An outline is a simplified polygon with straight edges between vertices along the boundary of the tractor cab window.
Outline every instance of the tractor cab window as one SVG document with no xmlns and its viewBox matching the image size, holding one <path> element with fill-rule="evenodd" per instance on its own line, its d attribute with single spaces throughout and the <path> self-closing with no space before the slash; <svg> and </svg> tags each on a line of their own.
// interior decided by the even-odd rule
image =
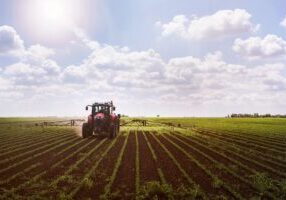
<svg viewBox="0 0 286 200">
<path fill-rule="evenodd" d="M 110 113 L 110 109 L 109 106 L 99 106 L 98 105 L 96 113 L 97 112 L 109 113 L 108 114 Z"/>
<path fill-rule="evenodd" d="M 95 106 L 95 112 L 96 114 L 99 110 L 98 106 Z"/>
<path fill-rule="evenodd" d="M 111 107 L 107 105 L 97 105 L 92 108 L 93 109 L 92 111 L 94 114 L 99 113 L 104 113 L 108 114 L 112 113 L 112 107 Z"/>
</svg>

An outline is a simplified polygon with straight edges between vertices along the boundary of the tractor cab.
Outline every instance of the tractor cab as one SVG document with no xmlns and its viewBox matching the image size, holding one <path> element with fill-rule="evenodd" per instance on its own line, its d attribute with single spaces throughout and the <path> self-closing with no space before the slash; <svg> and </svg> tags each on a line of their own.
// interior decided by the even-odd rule
<svg viewBox="0 0 286 200">
<path fill-rule="evenodd" d="M 108 114 L 108 115 L 113 113 L 114 110 L 115 112 L 115 108 L 112 103 L 113 102 L 109 102 L 107 103 L 95 103 L 91 105 L 87 105 L 86 108 L 87 111 L 88 109 L 88 107 L 92 107 L 92 111 L 91 113 L 92 115 L 96 115 L 97 113 L 101 113 Z"/>
</svg>

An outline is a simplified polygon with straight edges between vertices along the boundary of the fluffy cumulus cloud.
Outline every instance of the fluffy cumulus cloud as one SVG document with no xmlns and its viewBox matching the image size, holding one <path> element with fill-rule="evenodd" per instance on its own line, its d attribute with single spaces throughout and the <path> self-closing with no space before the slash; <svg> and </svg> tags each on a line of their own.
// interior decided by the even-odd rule
<svg viewBox="0 0 286 200">
<path fill-rule="evenodd" d="M 33 45 L 29 47 L 26 53 L 31 56 L 34 56 L 43 58 L 47 58 L 55 54 L 55 51 L 53 49 L 42 46 L 43 45 L 35 44 L 37 45 Z"/>
<path fill-rule="evenodd" d="M 148 109 L 149 114 L 156 114 L 164 104 L 171 111 L 176 104 L 181 109 L 181 113 L 186 112 L 186 106 L 194 108 L 209 105 L 231 105 L 235 107 L 249 103 L 268 102 L 285 104 L 286 96 L 286 79 L 284 75 L 286 70 L 285 64 L 279 63 L 251 66 L 230 63 L 225 61 L 223 53 L 219 51 L 207 54 L 203 57 L 188 56 L 184 57 L 175 57 L 165 61 L 159 53 L 152 49 L 141 51 L 133 51 L 126 47 L 121 47 L 98 43 L 89 39 L 83 34 L 78 33 L 78 39 L 90 49 L 90 54 L 77 65 L 59 66 L 52 58 L 55 52 L 51 49 L 40 45 L 34 45 L 26 48 L 25 52 L 18 62 L 2 67 L 0 73 L 0 102 L 7 101 L 19 102 L 20 110 L 24 107 L 34 106 L 41 111 L 40 102 L 50 108 L 60 108 L 64 110 L 67 103 L 82 106 L 82 102 L 89 103 L 95 99 L 112 99 L 126 105 L 127 109 L 131 107 L 139 112 L 142 106 L 155 109 Z M 68 109 L 66 113 L 72 113 Z"/>
<path fill-rule="evenodd" d="M 281 63 L 252 66 L 240 65 L 228 63 L 224 61 L 221 52 L 214 52 L 216 53 L 206 55 L 203 59 L 190 56 L 188 57 L 176 58 L 170 59 L 166 67 L 166 75 L 171 86 L 173 86 L 172 95 L 176 98 L 173 100 L 177 100 L 183 97 L 186 102 L 187 100 L 190 104 L 194 103 L 196 105 L 200 104 L 221 103 L 231 105 L 241 105 L 245 102 L 257 102 L 261 101 L 266 102 L 270 99 L 274 100 L 278 103 L 278 99 L 275 99 L 277 94 L 281 94 L 285 91 L 286 79 L 283 75 L 286 70 L 286 66 Z"/>
<path fill-rule="evenodd" d="M 259 24 L 256 25 L 251 22 L 251 14 L 245 10 L 241 9 L 237 9 L 233 10 L 222 10 L 218 11 L 214 14 L 201 17 L 193 16 L 189 18 L 184 15 L 178 15 L 173 18 L 170 22 L 164 23 L 159 21 L 155 24 L 160 27 L 162 31 L 162 36 L 170 36 L 174 35 L 186 39 L 198 40 L 207 39 L 221 38 L 226 36 L 230 36 L 237 35 L 243 33 L 251 33 L 256 32 L 259 28 Z"/>
<path fill-rule="evenodd" d="M 24 49 L 24 45 L 23 41 L 17 33 L 13 27 L 9 26 L 0 26 L 0 55 L 6 54 L 13 55 L 20 55 L 23 53 Z"/>
<path fill-rule="evenodd" d="M 285 29 L 286 27 L 286 15 L 285 17 L 280 23 L 280 25 L 284 27 Z"/>
<path fill-rule="evenodd" d="M 135 88 L 149 88 L 151 87 L 162 78 L 164 67 L 164 63 L 159 54 L 154 51 L 155 50 L 150 49 L 146 51 L 131 51 L 125 48 L 121 48 L 108 45 L 102 45 L 101 47 L 94 51 L 85 59 L 81 65 L 77 66 L 68 66 L 63 71 L 62 78 L 67 82 L 73 83 L 72 82 L 96 84 L 105 82 L 106 84 L 119 89 L 127 89 L 131 90 Z"/>
<path fill-rule="evenodd" d="M 38 44 L 30 46 L 26 48 L 23 41 L 13 27 L 6 26 L 2 26 L 0 29 L 0 53 L 4 56 L 10 56 L 12 55 L 17 57 L 18 61 L 12 64 L 2 67 L 0 71 L 0 78 L 6 83 L 10 83 L 5 85 L 6 88 L 12 88 L 18 90 L 16 94 L 23 92 L 18 88 L 27 88 L 33 86 L 48 85 L 48 84 L 57 82 L 59 80 L 60 68 L 54 60 L 49 57 L 55 54 L 54 49 L 48 48 Z"/>
<path fill-rule="evenodd" d="M 247 39 L 243 40 L 244 39 L 236 39 L 232 47 L 234 51 L 250 59 L 259 59 L 275 57 L 284 56 L 286 55 L 286 41 L 279 37 L 275 35 L 268 35 L 263 38 L 259 37 L 251 37 Z"/>
</svg>

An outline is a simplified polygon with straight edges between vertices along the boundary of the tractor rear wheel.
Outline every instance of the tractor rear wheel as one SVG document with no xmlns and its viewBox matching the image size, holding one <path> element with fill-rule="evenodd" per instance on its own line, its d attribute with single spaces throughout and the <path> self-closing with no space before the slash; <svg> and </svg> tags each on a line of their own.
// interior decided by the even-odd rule
<svg viewBox="0 0 286 200">
<path fill-rule="evenodd" d="M 109 138 L 111 139 L 115 137 L 116 135 L 117 129 L 116 125 L 112 125 L 110 128 Z"/>
<path fill-rule="evenodd" d="M 117 126 L 117 133 L 121 132 L 120 131 L 120 122 L 119 120 L 116 126 Z"/>
<path fill-rule="evenodd" d="M 92 135 L 92 131 L 88 125 L 88 123 L 83 123 L 82 128 L 82 137 L 84 138 L 88 137 Z"/>
<path fill-rule="evenodd" d="M 119 124 L 115 124 L 114 130 L 115 128 L 114 132 L 115 131 L 114 137 L 116 137 L 119 132 L 118 125 Z"/>
</svg>

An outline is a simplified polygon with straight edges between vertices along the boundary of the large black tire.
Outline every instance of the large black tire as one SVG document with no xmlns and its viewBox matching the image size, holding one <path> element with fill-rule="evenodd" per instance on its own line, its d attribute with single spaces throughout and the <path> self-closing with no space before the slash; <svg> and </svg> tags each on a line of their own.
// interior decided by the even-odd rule
<svg viewBox="0 0 286 200">
<path fill-rule="evenodd" d="M 114 127 L 115 131 L 114 136 L 115 138 L 119 132 L 118 125 L 119 124 L 115 124 L 115 129 Z"/>
<path fill-rule="evenodd" d="M 92 131 L 89 126 L 88 123 L 83 123 L 82 128 L 82 137 L 85 138 L 86 138 L 92 135 Z"/>
<path fill-rule="evenodd" d="M 109 138 L 111 139 L 115 137 L 116 135 L 117 130 L 117 126 L 116 125 L 112 125 L 110 128 L 109 134 Z"/>
<path fill-rule="evenodd" d="M 117 135 L 120 131 L 120 121 L 118 119 L 117 128 Z"/>
</svg>

